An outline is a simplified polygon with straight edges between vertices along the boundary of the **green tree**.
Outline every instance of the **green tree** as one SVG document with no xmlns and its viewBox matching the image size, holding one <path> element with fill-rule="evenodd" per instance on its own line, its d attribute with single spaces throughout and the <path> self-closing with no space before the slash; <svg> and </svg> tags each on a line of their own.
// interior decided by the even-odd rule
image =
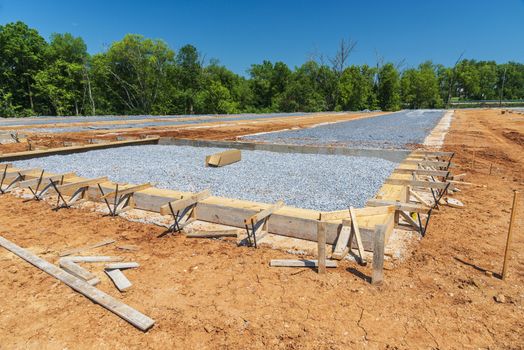
<svg viewBox="0 0 524 350">
<path fill-rule="evenodd" d="M 343 110 L 352 110 L 377 109 L 377 103 L 374 88 L 374 79 L 376 70 L 366 65 L 362 66 L 351 66 L 345 69 L 342 74 L 339 83 L 339 87 L 341 99 L 340 103 Z"/>
<path fill-rule="evenodd" d="M 401 86 L 402 100 L 405 105 L 410 108 L 437 108 L 442 107 L 443 103 L 442 99 L 440 95 L 439 83 L 436 72 L 437 68 L 429 61 L 419 65 L 418 69 L 409 69 L 404 72 L 401 79 Z"/>
<path fill-rule="evenodd" d="M 150 114 L 154 109 L 163 104 L 166 97 L 164 93 L 168 80 L 167 73 L 169 66 L 174 65 L 174 53 L 164 41 L 145 38 L 141 35 L 127 34 L 122 40 L 113 43 L 105 54 L 96 56 L 95 62 L 97 74 L 97 83 L 102 86 L 100 90 L 110 99 L 114 99 L 114 107 L 118 113 L 131 114 Z"/>
<path fill-rule="evenodd" d="M 45 52 L 47 44 L 45 40 L 41 37 L 35 29 L 31 29 L 24 22 L 18 22 L 14 23 L 9 23 L 4 26 L 0 26 L 0 86 L 3 92 L 2 100 L 10 100 L 12 105 L 17 106 L 11 112 L 16 111 L 17 114 L 26 115 L 38 113 L 41 101 L 35 101 L 34 90 L 35 76 L 43 67 L 45 63 Z"/>
<path fill-rule="evenodd" d="M 400 82 L 398 70 L 396 68 L 392 63 L 388 63 L 379 68 L 377 76 L 378 81 L 377 86 L 377 97 L 380 108 L 385 111 L 395 111 L 400 109 Z"/>
<path fill-rule="evenodd" d="M 38 95 L 50 102 L 52 108 L 50 112 L 53 114 L 62 115 L 80 114 L 86 101 L 85 94 L 86 96 L 87 82 L 85 78 L 87 70 L 86 64 L 88 59 L 87 48 L 83 40 L 68 33 L 64 34 L 52 34 L 50 44 L 47 46 L 46 55 L 47 66 L 35 75 L 36 89 Z"/>
</svg>

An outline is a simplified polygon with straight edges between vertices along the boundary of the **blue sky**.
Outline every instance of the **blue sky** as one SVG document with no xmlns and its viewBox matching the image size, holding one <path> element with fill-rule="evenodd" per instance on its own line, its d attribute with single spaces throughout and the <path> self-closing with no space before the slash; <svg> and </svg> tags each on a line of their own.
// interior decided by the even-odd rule
<svg viewBox="0 0 524 350">
<path fill-rule="evenodd" d="M 265 59 L 283 61 L 292 67 L 301 64 L 313 54 L 321 53 L 327 56 L 334 54 L 340 38 L 350 38 L 358 42 L 349 63 L 362 64 L 376 64 L 377 53 L 386 60 L 396 62 L 404 59 L 408 68 L 428 59 L 452 66 L 462 51 L 466 52 L 464 57 L 502 62 L 510 60 L 524 62 L 524 0 L 407 0 L 403 1 L 299 0 L 178 1 L 98 0 L 81 1 L 71 0 L 0 0 L 0 24 L 20 20 L 35 28 L 47 39 L 53 32 L 69 32 L 85 39 L 90 53 L 102 52 L 114 41 L 121 39 L 127 33 L 136 33 L 165 40 L 174 50 L 187 43 L 195 45 L 208 59 L 215 58 L 238 74 L 245 74 L 251 63 L 258 63 Z"/>
</svg>

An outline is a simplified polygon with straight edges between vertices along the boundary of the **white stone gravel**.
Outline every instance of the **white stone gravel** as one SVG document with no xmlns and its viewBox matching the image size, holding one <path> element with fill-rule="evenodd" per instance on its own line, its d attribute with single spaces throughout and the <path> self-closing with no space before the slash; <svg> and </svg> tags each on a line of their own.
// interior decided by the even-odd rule
<svg viewBox="0 0 524 350">
<path fill-rule="evenodd" d="M 375 194 L 397 164 L 386 160 L 376 158 L 328 155 L 280 153 L 261 151 L 242 151 L 242 161 L 220 168 L 206 168 L 204 164 L 204 156 L 225 150 L 218 148 L 204 148 L 185 146 L 144 145 L 93 151 L 68 155 L 59 155 L 14 162 L 16 167 L 29 168 L 39 167 L 51 172 L 76 172 L 79 176 L 90 177 L 108 176 L 112 181 L 138 184 L 152 181 L 159 188 L 187 191 L 199 191 L 209 188 L 214 195 L 269 203 L 282 199 L 289 205 L 299 207 L 326 211 L 344 209 L 350 206 L 361 207 Z"/>
</svg>

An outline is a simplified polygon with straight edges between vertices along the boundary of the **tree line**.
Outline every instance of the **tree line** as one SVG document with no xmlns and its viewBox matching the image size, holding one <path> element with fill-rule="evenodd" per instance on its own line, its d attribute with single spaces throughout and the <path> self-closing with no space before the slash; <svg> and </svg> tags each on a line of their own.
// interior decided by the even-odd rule
<svg viewBox="0 0 524 350">
<path fill-rule="evenodd" d="M 282 62 L 265 61 L 250 66 L 247 78 L 234 73 L 213 58 L 208 63 L 193 45 L 185 45 L 176 52 L 163 41 L 132 34 L 126 35 L 122 40 L 112 43 L 105 52 L 89 55 L 84 39 L 68 34 L 53 34 L 48 42 L 34 29 L 21 22 L 0 25 L 0 117 L 21 117 L 33 115 L 172 114 L 208 114 L 279 112 L 305 112 L 377 109 L 392 111 L 404 108 L 441 108 L 456 100 L 477 100 L 524 99 L 524 65 L 516 62 L 498 64 L 493 61 L 482 61 L 459 59 L 452 68 L 426 61 L 415 68 L 403 68 L 403 64 L 380 61 L 375 65 L 349 65 L 350 54 L 357 43 L 342 40 L 335 57 L 312 59 L 293 69 Z"/>
</svg>

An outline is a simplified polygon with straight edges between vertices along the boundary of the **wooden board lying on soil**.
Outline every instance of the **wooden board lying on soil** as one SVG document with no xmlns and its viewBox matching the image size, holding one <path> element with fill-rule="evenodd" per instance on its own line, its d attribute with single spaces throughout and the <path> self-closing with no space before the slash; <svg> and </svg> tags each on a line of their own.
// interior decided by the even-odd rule
<svg viewBox="0 0 524 350">
<path fill-rule="evenodd" d="M 114 298 L 92 286 L 78 278 L 64 271 L 52 264 L 44 260 L 0 236 L 0 245 L 31 264 L 59 280 L 96 303 L 102 306 L 130 323 L 142 331 L 146 331 L 154 325 L 155 321 L 147 316 L 143 314 Z"/>
</svg>

